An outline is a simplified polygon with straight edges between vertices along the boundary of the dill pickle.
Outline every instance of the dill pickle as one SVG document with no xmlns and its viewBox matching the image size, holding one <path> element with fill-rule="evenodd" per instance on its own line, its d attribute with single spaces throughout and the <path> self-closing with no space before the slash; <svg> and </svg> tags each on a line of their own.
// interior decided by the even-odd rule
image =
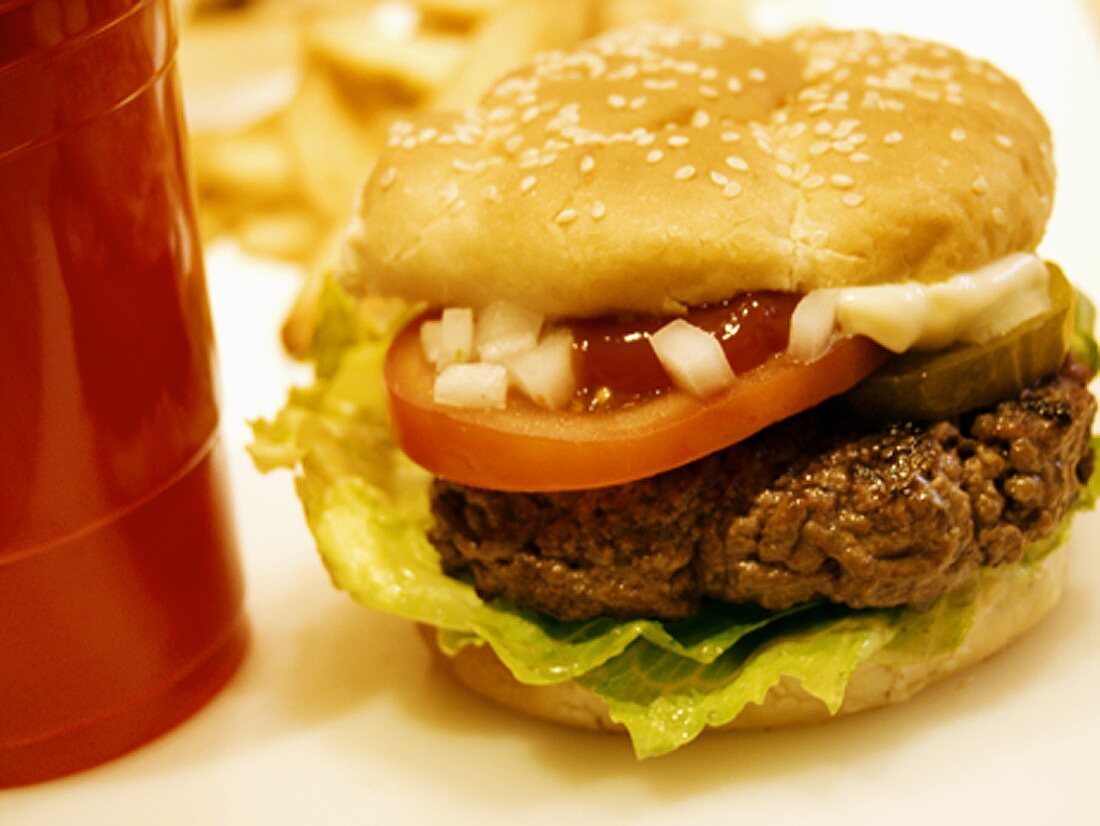
<svg viewBox="0 0 1100 826">
<path fill-rule="evenodd" d="M 936 352 L 911 352 L 894 357 L 849 392 L 846 397 L 859 417 L 876 422 L 898 420 L 928 420 L 945 418 L 1018 395 L 1027 387 L 1058 370 L 1067 352 L 1073 327 L 1074 290 L 1058 267 L 1049 261 L 1051 308 L 988 343 L 959 345 Z"/>
</svg>

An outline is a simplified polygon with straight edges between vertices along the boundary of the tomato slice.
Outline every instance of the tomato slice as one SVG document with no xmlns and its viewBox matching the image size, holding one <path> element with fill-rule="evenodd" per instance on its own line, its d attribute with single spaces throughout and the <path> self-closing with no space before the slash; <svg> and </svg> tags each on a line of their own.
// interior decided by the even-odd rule
<svg viewBox="0 0 1100 826">
<path fill-rule="evenodd" d="M 798 364 L 781 353 L 739 377 L 731 387 L 704 400 L 678 390 L 635 404 L 601 411 L 553 411 L 512 396 L 505 410 L 473 410 L 439 406 L 433 401 L 434 367 L 423 357 L 417 318 L 397 335 L 387 355 L 384 370 L 392 428 L 396 442 L 410 458 L 439 477 L 470 486 L 505 491 L 558 491 L 596 488 L 638 480 L 690 462 L 739 441 L 773 423 L 809 408 L 851 387 L 886 360 L 887 352 L 866 338 L 840 339 L 814 364 Z"/>
</svg>

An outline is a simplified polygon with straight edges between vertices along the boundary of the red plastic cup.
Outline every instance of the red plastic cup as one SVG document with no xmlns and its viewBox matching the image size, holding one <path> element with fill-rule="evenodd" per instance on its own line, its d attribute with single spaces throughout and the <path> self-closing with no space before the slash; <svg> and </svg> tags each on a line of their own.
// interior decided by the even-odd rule
<svg viewBox="0 0 1100 826">
<path fill-rule="evenodd" d="M 0 787 L 31 783 L 90 767 L 145 743 L 191 715 L 223 686 L 240 664 L 249 636 L 242 609 L 242 587 L 219 440 L 212 330 L 190 192 L 175 61 L 177 34 L 170 0 L 0 0 Z"/>
</svg>

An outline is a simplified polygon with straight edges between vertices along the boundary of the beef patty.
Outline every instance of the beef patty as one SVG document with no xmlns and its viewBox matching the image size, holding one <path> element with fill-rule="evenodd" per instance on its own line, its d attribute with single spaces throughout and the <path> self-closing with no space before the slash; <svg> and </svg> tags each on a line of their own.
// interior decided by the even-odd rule
<svg viewBox="0 0 1100 826">
<path fill-rule="evenodd" d="M 774 610 L 819 597 L 855 607 L 925 605 L 984 566 L 1018 561 L 1026 544 L 1053 532 L 1093 470 L 1088 436 L 1097 405 L 1078 371 L 1070 369 L 1040 386 L 987 410 L 944 421 L 873 428 L 858 425 L 840 403 L 822 405 L 708 457 L 655 477 L 609 488 L 563 493 L 518 493 L 489 491 L 436 480 L 431 493 L 435 523 L 429 535 L 448 574 L 471 574 L 482 598 L 504 597 L 515 604 L 567 621 L 597 616 L 681 618 L 694 614 L 703 598 L 756 603 Z"/>
</svg>

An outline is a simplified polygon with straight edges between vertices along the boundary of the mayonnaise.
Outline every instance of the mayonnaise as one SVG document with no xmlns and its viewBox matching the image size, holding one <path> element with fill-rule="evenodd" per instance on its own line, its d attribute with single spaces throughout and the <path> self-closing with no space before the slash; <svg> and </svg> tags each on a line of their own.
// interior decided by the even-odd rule
<svg viewBox="0 0 1100 826">
<path fill-rule="evenodd" d="M 929 285 L 912 282 L 818 290 L 808 294 L 797 306 L 792 317 L 788 353 L 798 361 L 811 362 L 824 353 L 834 333 L 865 336 L 897 354 L 911 349 L 934 350 L 958 343 L 983 343 L 1050 309 L 1051 304 L 1048 289 L 1049 274 L 1041 258 L 1033 253 L 1014 253 L 969 273 L 960 274 L 944 282 Z"/>
</svg>

